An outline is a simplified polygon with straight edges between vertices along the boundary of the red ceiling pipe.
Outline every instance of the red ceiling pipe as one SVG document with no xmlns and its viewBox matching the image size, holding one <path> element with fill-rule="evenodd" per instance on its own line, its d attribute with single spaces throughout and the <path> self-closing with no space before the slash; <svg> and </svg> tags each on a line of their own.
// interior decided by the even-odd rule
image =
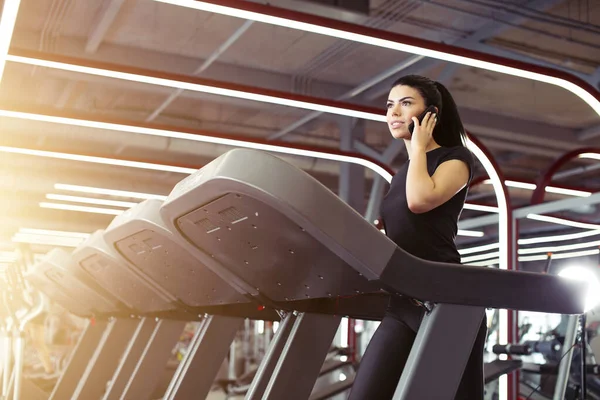
<svg viewBox="0 0 600 400">
<path fill-rule="evenodd" d="M 530 202 L 533 205 L 542 203 L 545 195 L 545 189 L 551 182 L 553 176 L 560 168 L 570 161 L 585 153 L 596 153 L 600 154 L 600 148 L 581 148 L 566 153 L 557 160 L 553 162 L 539 178 L 536 183 L 536 188 L 533 193 Z"/>
</svg>

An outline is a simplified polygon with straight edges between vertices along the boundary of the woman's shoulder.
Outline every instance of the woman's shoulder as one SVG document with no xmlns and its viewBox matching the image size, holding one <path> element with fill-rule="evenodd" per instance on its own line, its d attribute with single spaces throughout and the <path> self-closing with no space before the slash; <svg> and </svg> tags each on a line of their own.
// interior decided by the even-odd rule
<svg viewBox="0 0 600 400">
<path fill-rule="evenodd" d="M 444 162 L 452 160 L 459 160 L 464 162 L 467 166 L 469 170 L 469 181 L 473 178 L 475 159 L 473 154 L 467 147 L 463 146 L 454 146 L 452 147 L 444 147 L 438 152 L 438 156 L 435 162 L 437 166 L 438 166 Z"/>
<path fill-rule="evenodd" d="M 474 159 L 472 152 L 465 146 L 454 146 L 450 147 L 440 147 L 436 157 L 443 162 L 452 159 L 461 159 L 468 163 L 472 163 Z"/>
</svg>

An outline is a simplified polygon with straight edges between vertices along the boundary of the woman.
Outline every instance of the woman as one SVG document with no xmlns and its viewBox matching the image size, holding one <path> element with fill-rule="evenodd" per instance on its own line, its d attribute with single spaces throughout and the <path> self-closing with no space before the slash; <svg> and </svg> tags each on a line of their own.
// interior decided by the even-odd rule
<svg viewBox="0 0 600 400">
<path fill-rule="evenodd" d="M 392 137 L 405 142 L 409 159 L 393 178 L 390 188 L 382 204 L 381 214 L 387 236 L 407 252 L 424 259 L 452 263 L 460 263 L 460 257 L 454 241 L 457 233 L 457 222 L 465 201 L 469 183 L 472 178 L 474 165 L 473 157 L 465 145 L 465 132 L 453 98 L 443 85 L 421 76 L 410 75 L 398 79 L 392 86 L 387 104 L 387 121 Z M 400 296 L 392 296 L 384 318 L 372 339 L 362 359 L 349 399 L 354 400 L 376 399 L 385 400 L 392 399 L 424 313 L 424 308 L 412 299 Z M 483 400 L 483 352 L 486 336 L 486 324 L 484 318 L 455 398 L 463 400 Z M 431 105 L 434 112 L 427 113 L 421 123 L 418 118 Z M 411 133 L 409 127 L 412 121 L 415 125 Z"/>
</svg>

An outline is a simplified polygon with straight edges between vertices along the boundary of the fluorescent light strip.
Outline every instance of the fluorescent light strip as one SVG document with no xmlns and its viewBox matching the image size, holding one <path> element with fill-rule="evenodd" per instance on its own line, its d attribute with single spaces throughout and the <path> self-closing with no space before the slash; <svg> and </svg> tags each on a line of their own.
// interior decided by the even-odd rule
<svg viewBox="0 0 600 400">
<path fill-rule="evenodd" d="M 579 239 L 591 236 L 600 235 L 600 230 L 591 230 L 589 231 L 581 232 L 572 234 L 568 234 L 551 236 L 537 238 L 521 239 L 517 240 L 519 245 L 523 245 L 541 243 L 550 242 L 572 240 Z"/>
<path fill-rule="evenodd" d="M 518 242 L 519 245 L 523 245 L 552 242 L 561 241 L 574 240 L 583 238 L 591 236 L 600 235 L 600 230 L 592 230 L 594 231 L 579 232 L 581 233 L 562 235 L 542 237 L 527 239 L 519 239 Z M 495 249 L 499 247 L 499 243 L 492 243 L 490 244 L 462 249 L 459 250 L 459 254 L 464 255 L 485 251 Z"/>
<path fill-rule="evenodd" d="M 555 258 L 555 253 L 591 247 L 600 247 L 600 240 L 596 241 L 581 243 L 559 246 L 548 246 L 523 249 L 519 249 L 517 254 L 522 255 L 544 253 L 544 259 L 546 258 L 548 253 L 553 253 L 553 258 Z M 462 257 L 461 262 L 466 264 L 467 263 L 495 258 L 499 256 L 499 252 L 493 252 L 467 257 Z"/>
<path fill-rule="evenodd" d="M 55 194 L 46 194 L 46 198 L 49 200 L 65 201 L 70 202 L 76 202 L 80 203 L 102 205 L 107 206 L 127 208 L 130 208 L 140 203 L 111 200 L 99 199 L 85 197 L 65 195 Z"/>
<path fill-rule="evenodd" d="M 197 169 L 172 166 L 132 161 L 117 159 L 82 155 L 38 150 L 4 146 L 0 146 L 0 152 L 51 158 L 75 161 L 79 161 L 99 164 L 119 166 L 153 170 L 186 174 L 190 174 L 197 171 Z M 0 110 L 0 116 L 7 116 L 4 111 Z"/>
<path fill-rule="evenodd" d="M 16 252 L 12 251 L 0 251 L 0 258 L 11 260 L 9 261 L 4 261 L 7 262 L 12 262 L 16 261 L 17 257 L 17 256 Z"/>
<path fill-rule="evenodd" d="M 137 192 L 126 191 L 102 188 L 57 183 L 54 185 L 54 189 L 58 190 L 78 192 L 92 194 L 96 194 L 127 198 L 144 199 L 153 199 L 166 200 L 167 196 L 161 195 Z"/>
<path fill-rule="evenodd" d="M 484 236 L 484 232 L 479 231 L 467 230 L 460 230 L 460 228 L 457 232 L 457 235 L 471 237 L 482 237 Z"/>
<path fill-rule="evenodd" d="M 545 222 L 564 225 L 578 228 L 596 230 L 600 230 L 600 224 L 583 223 L 560 218 L 547 216 L 543 215 L 533 214 L 528 214 L 526 218 L 530 219 Z"/>
<path fill-rule="evenodd" d="M 310 110 L 382 122 L 387 121 L 384 112 L 380 115 L 367 112 L 336 107 L 285 98 L 216 87 L 175 80 L 135 74 L 59 62 L 12 55 L 7 55 L 6 60 L 13 62 L 74 72 L 149 84 L 180 89 L 189 91 L 207 93 L 211 94 L 285 106 Z"/>
<path fill-rule="evenodd" d="M 438 59 L 463 65 L 475 67 L 529 79 L 547 83 L 558 86 L 570 91 L 588 104 L 600 115 L 600 102 L 590 93 L 578 86 L 564 79 L 494 63 L 449 53 L 429 49 L 370 36 L 303 22 L 238 9 L 230 7 L 192 0 L 154 0 L 160 2 L 218 14 L 280 26 L 289 29 L 295 29 L 370 45 Z"/>
<path fill-rule="evenodd" d="M 520 189 L 531 190 L 535 190 L 537 186 L 535 184 L 529 183 L 510 180 L 505 180 L 504 183 L 507 187 L 522 188 Z M 487 179 L 482 182 L 484 184 L 491 184 L 491 180 Z"/>
<path fill-rule="evenodd" d="M 2 11 L 0 22 L 0 83 L 1 83 L 10 45 L 12 38 L 17 17 L 20 4 L 20 0 L 5 0 Z"/>
<path fill-rule="evenodd" d="M 476 261 L 467 263 L 463 263 L 463 264 L 473 266 L 488 267 L 494 265 L 498 265 L 500 261 L 499 259 L 489 259 L 491 260 Z"/>
<path fill-rule="evenodd" d="M 596 247 L 600 246 L 600 240 L 596 241 L 559 246 L 550 246 L 533 248 L 521 249 L 518 250 L 518 254 L 525 254 L 548 253 L 554 253 L 564 251 L 575 250 L 583 248 L 592 247 Z"/>
<path fill-rule="evenodd" d="M 600 160 L 600 154 L 598 153 L 583 153 L 578 156 L 580 158 L 589 159 Z"/>
<path fill-rule="evenodd" d="M 519 188 L 530 190 L 534 190 L 536 189 L 536 185 L 534 184 L 522 182 L 507 180 L 505 180 L 505 182 L 506 186 L 510 187 Z"/>
<path fill-rule="evenodd" d="M 45 245 L 55 246 L 72 247 L 76 247 L 86 239 L 80 238 L 75 238 L 55 237 L 44 235 L 32 235 L 28 234 L 16 233 L 11 240 L 17 243 L 27 243 Z"/>
<path fill-rule="evenodd" d="M 477 261 L 492 259 L 496 259 L 500 256 L 499 252 L 495 252 L 491 253 L 487 253 L 473 256 L 466 257 L 461 257 L 461 262 L 465 264 L 470 262 Z"/>
<path fill-rule="evenodd" d="M 163 137 L 167 137 L 237 147 L 248 148 L 279 153 L 357 164 L 370 169 L 390 183 L 392 175 L 382 167 L 370 161 L 357 157 L 289 147 L 230 139 L 159 129 L 94 121 L 19 112 L 4 110 L 0 110 L 0 117 L 5 117 L 93 128 Z M 0 146 L 0 152 L 8 152 L 91 162 L 113 165 L 117 165 L 190 174 L 197 171 L 196 169 L 161 165 L 114 159 L 52 152 Z"/>
<path fill-rule="evenodd" d="M 560 235 L 541 237 L 525 239 L 519 239 L 518 242 L 519 245 L 524 245 L 553 242 L 562 241 L 574 240 L 592 236 L 600 235 L 600 229 L 598 230 L 593 230 L 571 234 Z M 469 254 L 493 249 L 499 247 L 499 243 L 493 243 L 491 244 L 458 250 L 461 255 L 465 254 Z"/>
<path fill-rule="evenodd" d="M 65 231 L 50 230 L 42 229 L 24 228 L 20 228 L 19 233 L 34 235 L 43 235 L 60 237 L 73 238 L 81 238 L 86 239 L 91 235 L 88 233 Z"/>
<path fill-rule="evenodd" d="M 492 243 L 490 244 L 462 249 L 458 250 L 458 251 L 460 255 L 464 255 L 481 252 L 489 250 L 496 249 L 499 247 L 499 243 Z"/>
<path fill-rule="evenodd" d="M 489 206 L 473 204 L 469 203 L 465 203 L 463 208 L 469 210 L 479 211 L 497 213 L 498 211 L 498 207 Z"/>
<path fill-rule="evenodd" d="M 82 206 L 45 202 L 40 202 L 39 205 L 43 208 L 56 209 L 60 210 L 75 211 L 93 213 L 113 215 L 120 215 L 124 210 L 109 209 L 105 208 Z"/>
<path fill-rule="evenodd" d="M 18 257 L 17 256 L 16 252 L 4 251 L 0 251 L 0 263 L 11 263 L 16 262 Z"/>
<path fill-rule="evenodd" d="M 348 318 L 344 316 L 341 320 L 340 325 L 340 347 L 345 348 L 347 348 L 349 343 L 349 335 Z"/>
<path fill-rule="evenodd" d="M 577 197 L 589 197 L 592 193 L 588 191 L 577 190 L 558 187 L 552 186 L 548 186 L 545 188 L 545 192 Z M 536 189 L 537 185 L 531 183 L 521 182 L 517 181 L 505 180 L 505 186 L 510 187 L 519 188 L 532 191 Z M 483 181 L 483 184 L 490 184 L 490 179 Z"/>
<path fill-rule="evenodd" d="M 580 257 L 593 255 L 600 254 L 600 249 L 595 249 L 589 250 L 584 251 L 574 252 L 558 254 L 553 254 L 551 259 L 564 259 Z M 522 262 L 541 261 L 547 259 L 547 256 L 541 255 L 536 256 L 523 256 L 519 257 L 519 261 Z"/>
<path fill-rule="evenodd" d="M 551 259 L 565 259 L 581 257 L 593 255 L 600 254 L 600 249 L 596 249 L 592 250 L 589 250 L 577 252 L 564 253 L 560 254 L 553 254 Z M 547 255 L 537 255 L 533 256 L 522 256 L 518 257 L 518 262 L 526 262 L 543 261 L 547 259 Z M 498 264 L 500 259 L 491 259 L 493 260 L 488 260 L 472 262 L 464 265 L 466 265 L 485 267 Z"/>
<path fill-rule="evenodd" d="M 587 197 L 591 196 L 592 192 L 571 189 L 561 188 L 552 186 L 548 186 L 545 188 L 545 192 L 566 195 L 576 197 Z"/>
</svg>

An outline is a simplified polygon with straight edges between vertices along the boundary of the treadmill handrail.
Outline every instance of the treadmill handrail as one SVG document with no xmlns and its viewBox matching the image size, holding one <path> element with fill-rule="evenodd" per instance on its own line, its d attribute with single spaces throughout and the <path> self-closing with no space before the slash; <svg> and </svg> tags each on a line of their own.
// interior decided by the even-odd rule
<svg viewBox="0 0 600 400">
<path fill-rule="evenodd" d="M 510 309 L 539 312 L 567 314 L 581 314 L 584 310 L 585 296 L 581 293 L 587 293 L 588 286 L 586 282 L 571 280 L 555 275 L 481 267 L 424 260 L 414 256 L 400 248 L 397 248 L 378 280 L 383 287 L 393 292 L 425 301 L 504 309 Z"/>
</svg>

